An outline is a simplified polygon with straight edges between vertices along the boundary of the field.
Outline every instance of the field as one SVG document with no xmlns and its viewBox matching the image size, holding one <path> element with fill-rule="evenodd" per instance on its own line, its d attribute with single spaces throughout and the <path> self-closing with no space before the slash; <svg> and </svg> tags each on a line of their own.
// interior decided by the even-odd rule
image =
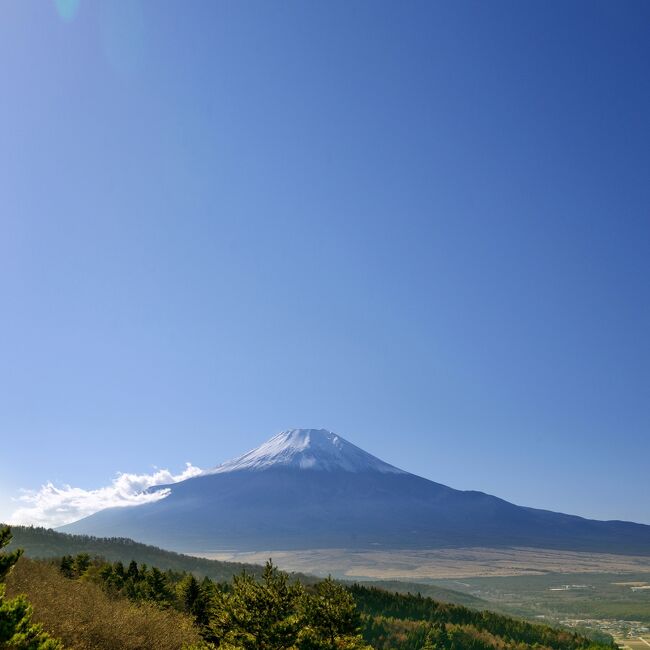
<svg viewBox="0 0 650 650">
<path fill-rule="evenodd" d="M 623 650 L 646 650 L 650 645 L 650 636 L 645 637 L 629 638 L 615 638 L 616 641 Z"/>
<path fill-rule="evenodd" d="M 251 553 L 216 552 L 202 555 L 214 559 L 242 562 L 261 563 L 270 557 L 284 569 L 320 575 L 331 574 L 335 577 L 353 579 L 394 579 L 414 581 L 421 581 L 486 577 L 564 574 L 608 573 L 624 575 L 650 572 L 650 556 L 631 556 L 523 548 L 486 549 L 482 548 L 426 550 L 361 550 L 327 549 L 303 551 L 284 551 L 280 550 Z"/>
<path fill-rule="evenodd" d="M 517 608 L 529 615 L 533 613 L 539 616 L 576 620 L 583 619 L 619 620 L 638 621 L 642 624 L 650 626 L 650 592 L 646 590 L 633 590 L 625 580 L 650 581 L 650 573 L 623 574 L 619 573 L 582 573 L 566 574 L 551 573 L 540 575 L 465 578 L 461 580 L 439 580 L 434 583 L 449 588 L 464 591 L 493 603 L 498 603 L 512 610 Z"/>
<path fill-rule="evenodd" d="M 408 582 L 408 590 L 425 592 L 434 585 L 480 599 L 472 605 L 554 624 L 559 624 L 581 630 L 602 632 L 624 640 L 631 650 L 647 647 L 645 640 L 650 642 L 650 585 L 650 557 L 626 556 L 520 548 L 504 549 L 471 548 L 422 551 L 360 551 L 328 550 L 293 552 L 270 552 L 255 554 L 213 554 L 221 559 L 256 562 L 271 555 L 280 566 L 293 570 L 323 575 L 330 573 L 338 578 L 350 580 L 386 580 Z"/>
</svg>

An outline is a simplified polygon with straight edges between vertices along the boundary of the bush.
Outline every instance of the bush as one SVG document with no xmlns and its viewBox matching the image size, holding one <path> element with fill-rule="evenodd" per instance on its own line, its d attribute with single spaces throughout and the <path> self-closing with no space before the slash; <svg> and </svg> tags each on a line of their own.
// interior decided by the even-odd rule
<svg viewBox="0 0 650 650">
<path fill-rule="evenodd" d="M 145 603 L 136 605 L 125 599 L 111 599 L 98 585 L 82 580 L 72 580 L 65 578 L 55 566 L 37 561 L 21 558 L 7 581 L 7 589 L 10 594 L 26 593 L 34 606 L 34 619 L 42 624 L 44 628 L 61 639 L 69 650 L 141 650 L 145 649 L 168 650 L 179 650 L 186 645 L 200 645 L 200 636 L 190 617 L 173 610 L 163 610 L 153 604 Z"/>
</svg>

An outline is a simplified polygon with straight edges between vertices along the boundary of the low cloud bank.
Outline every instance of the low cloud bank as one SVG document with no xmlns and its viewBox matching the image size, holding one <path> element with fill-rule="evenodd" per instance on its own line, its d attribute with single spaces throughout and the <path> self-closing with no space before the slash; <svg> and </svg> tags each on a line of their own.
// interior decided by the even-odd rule
<svg viewBox="0 0 650 650">
<path fill-rule="evenodd" d="M 166 469 L 157 470 L 151 474 L 137 474 L 119 473 L 109 486 L 88 490 L 67 485 L 59 487 L 49 482 L 36 491 L 25 491 L 17 500 L 24 505 L 16 510 L 10 517 L 10 522 L 16 524 L 55 527 L 67 524 L 109 507 L 124 507 L 157 501 L 166 497 L 170 491 L 165 489 L 147 493 L 147 488 L 174 483 L 202 474 L 202 470 L 194 466 L 190 463 L 186 463 L 185 471 L 175 475 Z"/>
</svg>

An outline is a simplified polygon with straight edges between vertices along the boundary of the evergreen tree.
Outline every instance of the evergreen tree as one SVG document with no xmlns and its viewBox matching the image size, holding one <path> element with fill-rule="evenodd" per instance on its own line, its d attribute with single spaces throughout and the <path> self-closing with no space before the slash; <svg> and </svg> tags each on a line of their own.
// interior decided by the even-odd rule
<svg viewBox="0 0 650 650">
<path fill-rule="evenodd" d="M 315 588 L 314 593 L 306 592 L 300 584 L 290 582 L 288 574 L 280 571 L 269 561 L 266 565 L 260 582 L 245 573 L 234 578 L 231 589 L 215 592 L 210 622 L 205 634 L 206 640 L 213 642 L 221 649 L 242 650 L 372 650 L 363 641 L 359 633 L 359 620 L 353 598 L 345 589 L 330 579 L 321 582 Z"/>
<path fill-rule="evenodd" d="M 9 553 L 0 553 L 0 648 L 15 650 L 63 650 L 60 642 L 51 638 L 48 634 L 43 632 L 41 625 L 31 623 L 32 609 L 28 601 L 22 595 L 12 599 L 6 599 L 4 580 L 19 558 L 22 553 L 21 549 Z M 11 533 L 9 527 L 1 527 L 0 532 L 0 549 L 4 548 L 11 541 Z"/>
<path fill-rule="evenodd" d="M 22 549 L 17 549 L 10 553 L 5 552 L 0 554 L 0 582 L 4 582 L 7 575 L 16 563 L 22 554 Z M 0 527 L 0 549 L 6 547 L 10 542 L 12 537 L 10 528 L 7 526 Z"/>
<path fill-rule="evenodd" d="M 74 559 L 74 568 L 75 574 L 79 577 L 83 575 L 90 565 L 90 556 L 86 553 L 79 553 Z"/>
<path fill-rule="evenodd" d="M 137 563 L 133 560 L 131 560 L 126 573 L 127 577 L 132 580 L 137 580 L 139 576 L 139 572 Z"/>
<path fill-rule="evenodd" d="M 317 584 L 315 594 L 304 594 L 303 599 L 303 625 L 298 637 L 298 647 L 302 650 L 335 650 L 343 648 L 368 648 L 359 634 L 360 623 L 354 600 L 350 594 L 345 588 L 333 581 L 331 577 Z"/>
<path fill-rule="evenodd" d="M 152 567 L 146 577 L 146 595 L 148 599 L 153 601 L 162 606 L 169 606 L 174 600 L 172 592 L 165 575 L 156 567 Z"/>
<path fill-rule="evenodd" d="M 193 616 L 197 624 L 202 627 L 208 624 L 210 613 L 210 596 L 208 592 L 196 579 L 193 574 L 189 574 L 178 585 L 179 598 L 185 611 Z"/>
<path fill-rule="evenodd" d="M 449 646 L 449 638 L 444 624 L 436 624 L 427 633 L 425 644 L 421 650 L 446 650 Z"/>
<path fill-rule="evenodd" d="M 74 577 L 74 563 L 73 559 L 71 555 L 66 555 L 61 558 L 60 566 L 60 570 L 62 574 L 66 577 L 70 579 Z"/>
<path fill-rule="evenodd" d="M 283 650 L 294 647 L 299 627 L 299 619 L 296 609 L 296 603 L 302 592 L 302 586 L 290 584 L 286 573 L 280 572 L 270 561 L 266 564 L 261 582 L 257 582 L 253 577 L 245 573 L 234 578 L 231 592 L 216 592 L 208 635 L 208 640 L 216 641 L 220 647 L 247 650 Z"/>
<path fill-rule="evenodd" d="M 113 573 L 117 576 L 122 580 L 125 578 L 125 573 L 124 566 L 122 562 L 118 560 L 118 561 L 114 563 L 113 568 Z"/>
</svg>

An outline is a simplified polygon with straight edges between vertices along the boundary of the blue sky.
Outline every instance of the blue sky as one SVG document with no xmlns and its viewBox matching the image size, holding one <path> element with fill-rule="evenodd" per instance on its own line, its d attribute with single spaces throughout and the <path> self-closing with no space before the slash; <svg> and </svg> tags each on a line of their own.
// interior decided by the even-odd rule
<svg viewBox="0 0 650 650">
<path fill-rule="evenodd" d="M 454 487 L 483 490 L 519 503 L 591 516 L 650 522 L 650 119 L 650 4 L 643 2 L 197 2 L 111 2 L 20 0 L 0 9 L 0 441 L 0 518 L 11 516 L 20 488 L 35 489 L 48 481 L 88 489 L 108 485 L 117 472 L 183 471 L 185 461 L 207 468 L 255 446 L 282 428 L 327 427 L 393 464 Z"/>
</svg>

